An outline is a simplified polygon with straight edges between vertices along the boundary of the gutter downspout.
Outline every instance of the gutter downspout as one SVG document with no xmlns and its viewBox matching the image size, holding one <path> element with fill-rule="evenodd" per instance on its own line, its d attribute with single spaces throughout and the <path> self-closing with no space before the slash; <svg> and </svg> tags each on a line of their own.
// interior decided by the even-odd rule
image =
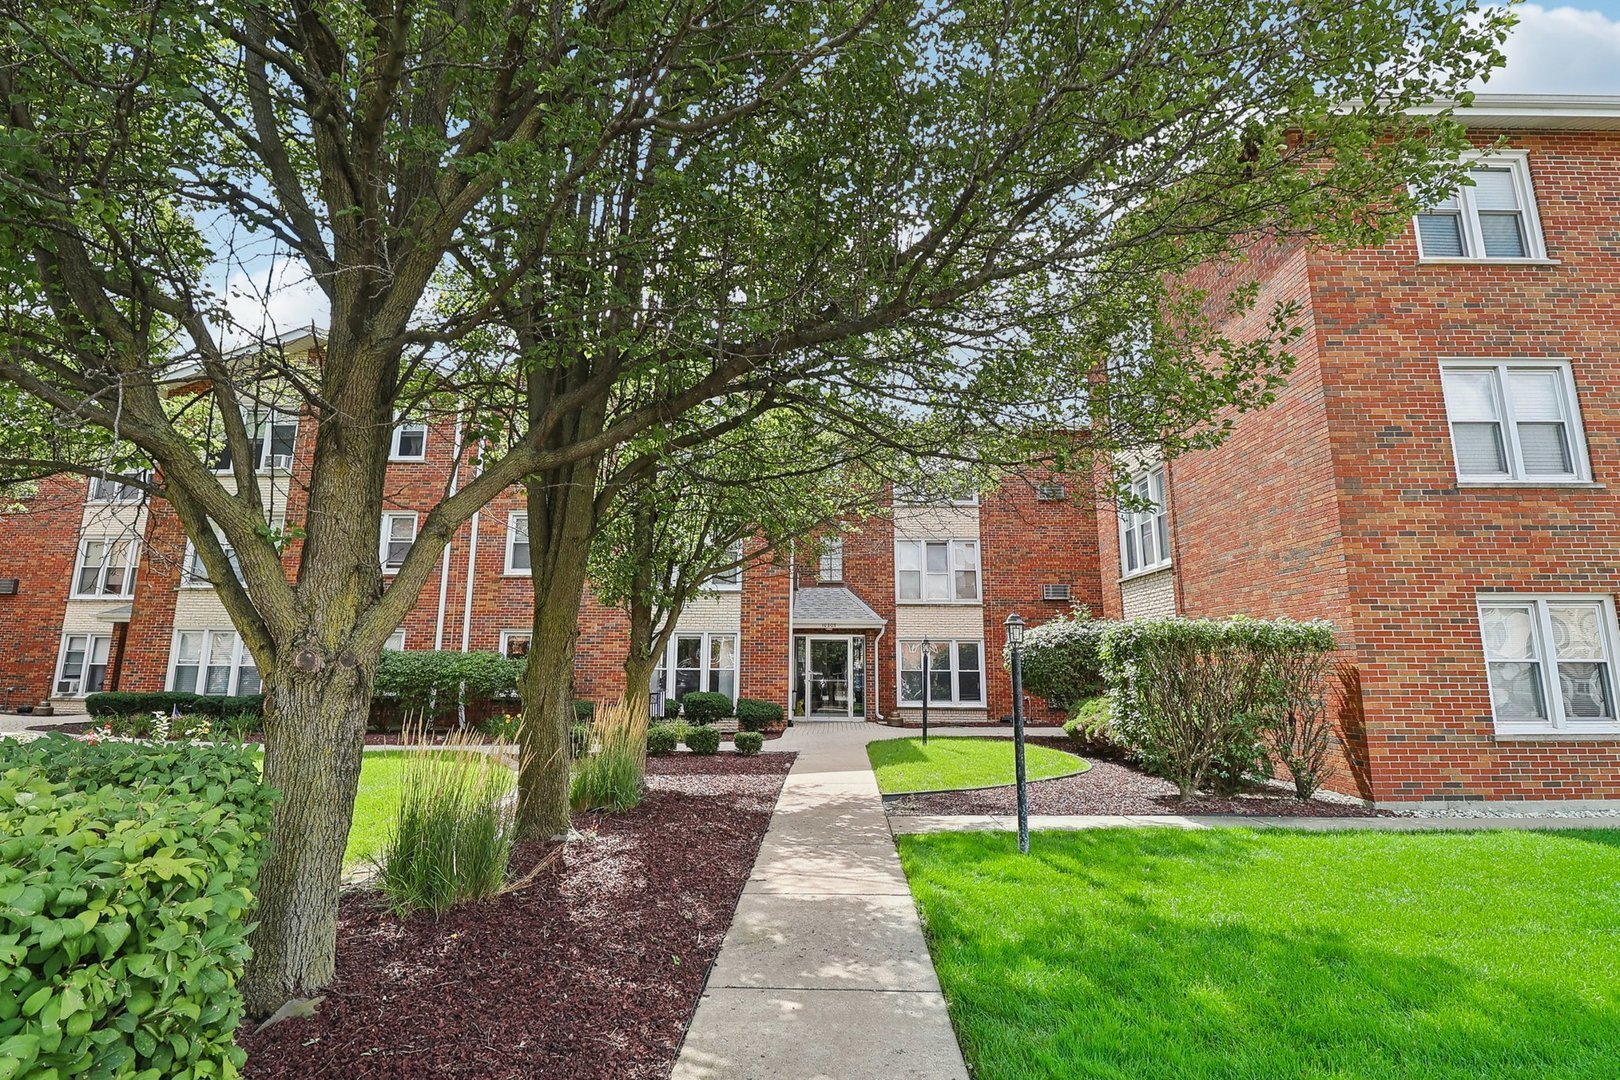
<svg viewBox="0 0 1620 1080">
<path fill-rule="evenodd" d="M 453 537 L 452 543 L 448 546 L 442 557 L 434 646 L 435 651 L 442 650 L 443 645 L 449 576 L 449 570 L 453 555 Z M 455 460 L 453 462 L 449 485 L 449 495 L 453 496 L 457 492 L 462 452 L 461 442 L 462 432 L 462 406 L 458 405 L 454 439 Z"/>
<path fill-rule="evenodd" d="M 474 513 L 471 519 L 467 578 L 461 637 L 460 652 L 470 652 L 470 628 L 472 612 L 481 511 Z M 475 478 L 482 473 L 482 454 L 474 473 Z"/>
<path fill-rule="evenodd" d="M 881 708 L 881 643 L 887 629 L 887 621 L 878 630 L 873 643 L 873 655 L 870 659 L 873 709 L 871 710 L 879 723 L 887 723 Z"/>
<path fill-rule="evenodd" d="M 793 705 L 797 662 L 796 636 L 794 632 L 794 604 L 796 596 L 797 567 L 796 562 L 796 542 L 790 541 L 789 550 L 789 587 L 787 601 L 787 639 L 788 651 L 787 666 L 788 680 L 785 706 L 787 721 L 790 726 L 794 723 Z"/>
</svg>

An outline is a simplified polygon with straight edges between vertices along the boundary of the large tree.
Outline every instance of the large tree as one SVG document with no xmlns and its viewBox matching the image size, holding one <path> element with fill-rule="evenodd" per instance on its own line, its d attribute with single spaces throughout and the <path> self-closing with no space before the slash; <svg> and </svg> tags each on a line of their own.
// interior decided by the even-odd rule
<svg viewBox="0 0 1620 1080">
<path fill-rule="evenodd" d="M 337 886 L 376 660 L 456 528 L 501 489 L 527 484 L 538 598 L 524 722 L 539 764 L 526 789 L 526 826 L 553 828 L 566 812 L 559 753 L 572 634 L 604 454 L 733 392 L 817 402 L 830 424 L 862 428 L 880 400 L 1004 421 L 1093 419 L 1093 446 L 1184 437 L 1220 406 L 1262 404 L 1287 366 L 1288 312 L 1258 341 L 1230 344 L 1165 282 L 1200 260 L 1232 258 L 1263 239 L 1314 233 L 1330 242 L 1376 241 L 1457 173 L 1461 134 L 1442 116 L 1411 119 L 1407 106 L 1453 97 L 1496 62 L 1506 17 L 1463 0 L 1390 0 L 1344 7 L 1271 0 L 1242 5 L 976 0 L 677 1 L 374 0 L 70 0 L 44 5 L 2 0 L 0 44 L 0 375 L 35 406 L 0 435 L 7 475 L 104 468 L 108 462 L 52 451 L 51 426 L 99 427 L 158 471 L 147 487 L 172 505 L 266 681 L 266 778 L 279 789 L 246 994 L 256 1012 L 321 986 L 332 974 Z M 447 485 L 396 576 L 383 576 L 377 547 L 391 425 L 425 369 L 467 408 L 521 400 L 499 428 L 467 424 L 482 439 L 476 464 Z M 303 410 L 316 426 L 296 575 L 286 576 L 255 480 L 256 426 L 269 408 Z M 311 358 L 229 344 L 261 324 L 225 302 L 228 283 L 288 270 L 309 283 L 326 340 Z M 1154 348 L 1094 382 L 1098 364 L 1146 312 Z M 205 464 L 212 440 L 229 451 L 229 476 Z"/>
</svg>

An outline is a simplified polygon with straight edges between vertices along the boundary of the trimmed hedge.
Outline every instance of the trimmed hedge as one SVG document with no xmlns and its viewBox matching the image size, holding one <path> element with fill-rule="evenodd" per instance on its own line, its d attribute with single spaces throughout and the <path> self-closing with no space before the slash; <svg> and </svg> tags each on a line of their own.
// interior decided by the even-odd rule
<svg viewBox="0 0 1620 1080">
<path fill-rule="evenodd" d="M 83 743 L 53 735 L 30 743 L 0 742 L 0 1076 L 93 1075 L 181 1078 L 234 1076 L 246 1057 L 232 1039 L 244 1009 L 237 987 L 247 956 L 255 884 L 272 797 L 260 780 L 252 752 L 246 748 Z"/>
<path fill-rule="evenodd" d="M 1102 639 L 1114 623 L 1091 618 L 1088 612 L 1078 611 L 1075 615 L 1032 627 L 1026 631 L 1021 657 L 1023 686 L 1026 691 L 1066 709 L 1083 700 L 1103 693 L 1106 688 L 1100 654 Z M 1004 649 L 1004 660 L 1010 667 L 1010 650 Z"/>
<path fill-rule="evenodd" d="M 695 724 L 708 724 L 733 715 L 732 701 L 727 695 L 720 693 L 698 691 L 685 694 L 679 699 L 685 717 Z"/>
<path fill-rule="evenodd" d="M 780 704 L 756 699 L 740 698 L 736 703 L 735 712 L 740 728 L 746 732 L 758 732 L 785 720 L 785 710 Z"/>
<path fill-rule="evenodd" d="M 85 700 L 87 712 L 94 717 L 128 716 L 156 712 L 171 714 L 177 706 L 182 714 L 204 715 L 215 718 L 247 714 L 263 716 L 264 694 L 228 696 L 202 695 L 178 691 L 144 692 L 109 691 L 91 694 Z"/>
<path fill-rule="evenodd" d="M 674 753 L 681 739 L 681 732 L 676 725 L 668 723 L 658 723 L 650 726 L 648 730 L 648 753 L 652 756 L 664 756 Z"/>
<path fill-rule="evenodd" d="M 454 712 L 458 702 L 471 703 L 515 696 L 523 662 L 492 651 L 412 650 L 401 652 L 386 650 L 381 654 L 374 690 L 378 697 L 391 700 L 408 712 L 420 711 L 434 717 Z"/>
<path fill-rule="evenodd" d="M 737 753 L 742 756 L 752 756 L 757 754 L 761 751 L 763 744 L 763 734 L 758 731 L 738 731 L 734 737 L 734 745 Z"/>
<path fill-rule="evenodd" d="M 701 755 L 712 755 L 718 752 L 721 739 L 718 729 L 701 724 L 690 727 L 684 738 L 685 744 L 693 753 Z"/>
</svg>

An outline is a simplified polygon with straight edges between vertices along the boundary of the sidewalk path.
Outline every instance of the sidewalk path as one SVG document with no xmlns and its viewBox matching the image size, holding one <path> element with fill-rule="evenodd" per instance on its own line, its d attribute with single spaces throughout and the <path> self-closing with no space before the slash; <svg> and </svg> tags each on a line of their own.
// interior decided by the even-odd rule
<svg viewBox="0 0 1620 1080">
<path fill-rule="evenodd" d="M 966 1080 L 967 1075 L 865 751 L 868 741 L 909 733 L 861 723 L 798 725 L 769 747 L 800 754 L 784 786 L 769 829 L 675 1066 L 673 1080 L 928 1078 L 932 1080 Z"/>
</svg>

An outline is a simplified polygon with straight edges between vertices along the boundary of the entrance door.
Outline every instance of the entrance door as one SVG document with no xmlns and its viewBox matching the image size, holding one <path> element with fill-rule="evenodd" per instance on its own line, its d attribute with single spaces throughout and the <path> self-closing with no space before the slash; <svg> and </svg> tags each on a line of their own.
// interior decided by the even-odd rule
<svg viewBox="0 0 1620 1080">
<path fill-rule="evenodd" d="M 809 643 L 809 713 L 816 716 L 851 716 L 851 655 L 850 640 L 846 637 L 836 638 L 810 638 Z"/>
</svg>

